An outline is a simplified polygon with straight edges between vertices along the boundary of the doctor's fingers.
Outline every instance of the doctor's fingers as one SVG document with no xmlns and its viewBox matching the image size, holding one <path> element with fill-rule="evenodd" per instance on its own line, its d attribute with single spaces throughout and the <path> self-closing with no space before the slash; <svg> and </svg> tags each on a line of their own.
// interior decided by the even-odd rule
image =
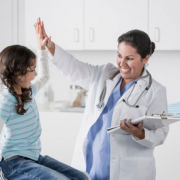
<svg viewBox="0 0 180 180">
<path fill-rule="evenodd" d="M 129 131 L 132 135 L 133 132 L 140 131 L 139 127 L 138 129 L 136 125 L 135 127 L 134 125 L 130 123 L 131 124 L 127 124 L 127 125 L 129 129 Z"/>
<path fill-rule="evenodd" d="M 141 130 L 143 129 L 143 125 L 142 122 L 138 124 L 138 129 Z"/>
<path fill-rule="evenodd" d="M 121 126 L 121 129 L 125 131 L 130 133 L 131 131 L 131 129 L 129 127 L 125 126 Z"/>
<path fill-rule="evenodd" d="M 125 119 L 120 123 L 120 127 L 122 130 L 129 131 L 129 128 L 126 123 L 127 119 Z"/>
<path fill-rule="evenodd" d="M 44 45 L 45 47 L 48 42 L 48 38 L 47 37 L 43 39 L 42 43 L 43 47 Z"/>
<path fill-rule="evenodd" d="M 126 119 L 124 119 L 120 121 L 120 126 L 123 126 L 127 123 L 124 123 L 128 120 Z"/>
</svg>

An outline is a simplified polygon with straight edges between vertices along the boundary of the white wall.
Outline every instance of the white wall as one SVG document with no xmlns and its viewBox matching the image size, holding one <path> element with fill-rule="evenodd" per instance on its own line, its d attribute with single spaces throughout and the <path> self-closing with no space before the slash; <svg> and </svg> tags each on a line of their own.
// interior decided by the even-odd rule
<svg viewBox="0 0 180 180">
<path fill-rule="evenodd" d="M 180 101 L 180 94 L 179 96 L 180 88 L 180 82 L 179 84 L 180 76 L 180 51 L 155 51 L 153 55 L 150 59 L 149 61 L 149 65 L 147 68 L 150 72 L 152 75 L 152 77 L 158 81 L 166 87 L 167 91 L 167 94 L 168 104 Z M 51 62 L 50 64 L 50 71 L 51 75 L 50 84 L 52 89 L 54 93 L 54 99 L 57 100 L 69 100 L 69 95 L 70 91 L 69 87 L 71 83 L 68 79 L 63 76 Z M 100 64 L 104 64 L 110 62 L 116 65 L 116 55 L 117 55 L 116 51 L 68 51 L 78 59 L 84 62 L 87 62 L 95 65 Z"/>
</svg>

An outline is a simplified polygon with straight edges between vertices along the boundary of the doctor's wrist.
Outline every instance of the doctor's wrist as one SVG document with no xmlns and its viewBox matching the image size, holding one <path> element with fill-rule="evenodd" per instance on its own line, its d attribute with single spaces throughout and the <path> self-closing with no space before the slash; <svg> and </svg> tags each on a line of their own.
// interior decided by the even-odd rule
<svg viewBox="0 0 180 180">
<path fill-rule="evenodd" d="M 143 128 L 142 131 L 139 132 L 135 134 L 131 134 L 134 136 L 140 139 L 144 139 L 145 137 L 145 132 Z"/>
<path fill-rule="evenodd" d="M 50 52 L 53 57 L 55 53 L 55 45 L 53 41 L 50 46 L 47 46 L 48 51 Z"/>
</svg>

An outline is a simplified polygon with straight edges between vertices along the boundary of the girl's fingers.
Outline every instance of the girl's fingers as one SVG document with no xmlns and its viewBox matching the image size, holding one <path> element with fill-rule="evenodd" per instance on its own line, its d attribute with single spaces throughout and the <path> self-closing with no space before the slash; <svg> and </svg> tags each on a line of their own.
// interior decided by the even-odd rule
<svg viewBox="0 0 180 180">
<path fill-rule="evenodd" d="M 42 35 L 42 28 L 40 24 L 39 27 L 39 34 Z"/>
<path fill-rule="evenodd" d="M 39 24 L 41 24 L 41 20 L 39 16 Z"/>
<path fill-rule="evenodd" d="M 37 23 L 41 23 L 40 17 L 38 17 L 37 22 Z"/>
<path fill-rule="evenodd" d="M 37 24 L 37 32 L 39 35 L 39 24 Z"/>
<path fill-rule="evenodd" d="M 36 34 L 38 34 L 38 24 L 36 22 L 34 26 L 35 28 Z"/>
<path fill-rule="evenodd" d="M 42 21 L 43 34 L 46 38 L 47 36 L 47 35 L 45 31 L 44 22 Z"/>
</svg>

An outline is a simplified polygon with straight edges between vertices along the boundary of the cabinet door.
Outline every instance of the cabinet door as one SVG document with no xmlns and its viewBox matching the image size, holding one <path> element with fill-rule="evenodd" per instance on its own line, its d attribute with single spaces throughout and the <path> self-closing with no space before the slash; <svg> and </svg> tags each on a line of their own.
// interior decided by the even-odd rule
<svg viewBox="0 0 180 180">
<path fill-rule="evenodd" d="M 33 26 L 39 16 L 44 21 L 45 27 L 47 34 L 52 36 L 52 40 L 63 48 L 67 50 L 83 50 L 83 0 L 73 1 L 75 0 L 51 0 L 53 1 L 47 0 L 19 0 L 19 37 L 20 43 L 28 46 L 36 48 L 37 46 L 35 34 Z"/>
<path fill-rule="evenodd" d="M 148 0 L 110 0 L 85 0 L 85 50 L 116 50 L 118 45 L 117 40 L 119 36 L 128 31 L 134 29 L 139 29 L 144 31 L 148 33 Z"/>
<path fill-rule="evenodd" d="M 180 18 L 179 1 L 175 0 L 150 0 L 149 3 L 149 33 L 152 41 L 154 41 L 156 45 L 156 49 L 161 50 L 180 50 Z"/>
<path fill-rule="evenodd" d="M 1 23 L 0 30 L 0 51 L 1 51 L 7 46 L 12 45 L 13 41 L 12 30 L 13 25 L 12 22 L 12 0 L 0 0 L 0 25 Z"/>
</svg>

